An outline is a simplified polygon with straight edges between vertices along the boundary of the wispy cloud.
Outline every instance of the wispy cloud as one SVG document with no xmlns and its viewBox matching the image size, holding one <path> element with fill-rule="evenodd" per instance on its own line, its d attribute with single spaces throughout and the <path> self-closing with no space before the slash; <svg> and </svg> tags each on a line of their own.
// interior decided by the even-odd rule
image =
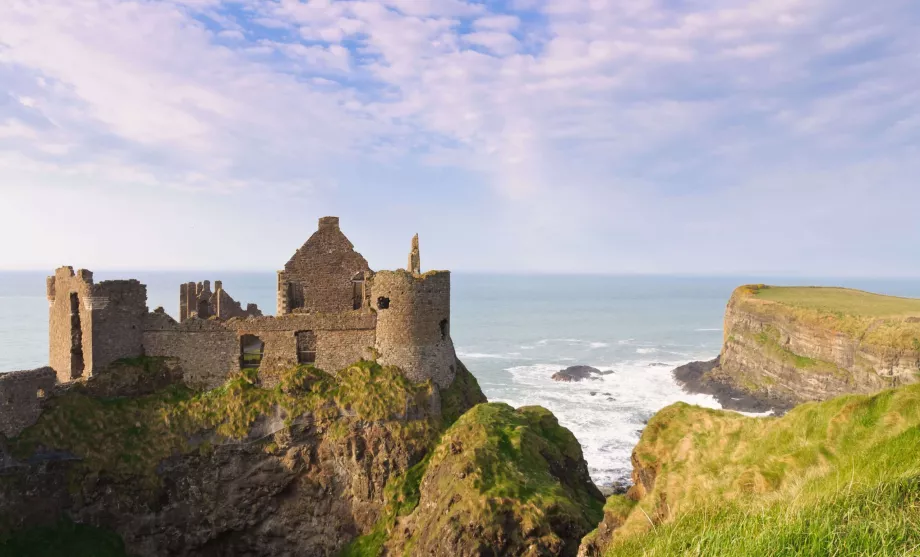
<svg viewBox="0 0 920 557">
<path fill-rule="evenodd" d="M 655 0 L 543 0 L 485 3 L 444 0 L 327 1 L 319 0 L 177 0 L 154 2 L 107 0 L 8 0 L 0 27 L 0 167 L 11 180 L 3 188 L 82 187 L 87 181 L 160 192 L 203 192 L 226 196 L 241 215 L 253 196 L 298 194 L 314 200 L 313 210 L 372 212 L 365 203 L 416 208 L 418 226 L 435 226 L 449 212 L 453 228 L 463 227 L 463 215 L 488 214 L 494 217 L 476 231 L 485 249 L 463 249 L 466 233 L 432 232 L 455 253 L 441 255 L 446 266 L 553 269 L 558 261 L 587 270 L 810 270 L 814 258 L 792 228 L 807 223 L 822 249 L 830 249 L 841 213 L 861 212 L 875 235 L 897 232 L 903 242 L 920 240 L 920 231 L 897 228 L 877 207 L 895 198 L 919 202 L 917 148 L 920 137 L 920 39 L 915 31 L 920 17 L 909 1 L 753 0 L 687 4 Z M 784 249 L 708 263 L 726 250 L 742 249 L 763 232 L 750 230 L 752 221 L 769 228 Z M 887 259 L 859 253 L 894 272 L 920 272 L 920 260 Z M 863 246 L 856 240 L 830 271 L 860 272 L 850 261 Z M 757 199 L 758 207 L 777 211 L 773 220 L 756 218 L 745 201 Z M 764 180 L 783 184 L 781 202 Z"/>
</svg>

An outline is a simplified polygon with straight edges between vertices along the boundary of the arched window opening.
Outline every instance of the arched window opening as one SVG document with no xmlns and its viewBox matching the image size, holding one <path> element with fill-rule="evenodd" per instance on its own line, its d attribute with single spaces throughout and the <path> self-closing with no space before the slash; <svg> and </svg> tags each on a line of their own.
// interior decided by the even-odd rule
<svg viewBox="0 0 920 557">
<path fill-rule="evenodd" d="M 240 365 L 242 369 L 253 368 L 257 368 L 260 366 L 264 352 L 264 343 L 258 336 L 246 334 L 240 338 L 241 353 L 240 360 Z"/>
<path fill-rule="evenodd" d="M 378 297 L 377 302 L 377 308 L 381 310 L 384 310 L 389 308 L 390 300 L 389 298 L 385 297 Z"/>
<path fill-rule="evenodd" d="M 303 364 L 313 364 L 316 360 L 316 337 L 313 331 L 300 331 L 295 334 L 297 345 L 297 353 L 298 363 Z"/>
<path fill-rule="evenodd" d="M 441 339 L 444 340 L 448 337 L 449 331 L 449 324 L 447 319 L 442 319 L 439 324 Z"/>
</svg>

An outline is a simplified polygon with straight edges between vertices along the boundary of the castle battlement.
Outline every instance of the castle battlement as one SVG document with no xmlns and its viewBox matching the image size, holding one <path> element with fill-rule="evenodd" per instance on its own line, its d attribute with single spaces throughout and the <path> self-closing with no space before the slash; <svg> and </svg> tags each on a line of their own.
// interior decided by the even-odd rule
<svg viewBox="0 0 920 557">
<path fill-rule="evenodd" d="M 418 236 L 412 238 L 408 269 L 374 272 L 341 230 L 338 217 L 320 217 L 317 229 L 277 274 L 277 316 L 264 316 L 254 303 L 244 307 L 226 292 L 221 281 L 190 282 L 179 286 L 179 319 L 173 319 L 161 309 L 148 312 L 145 285 L 134 279 L 94 283 L 92 271 L 61 266 L 46 281 L 50 308 L 49 361 L 59 383 L 87 379 L 118 359 L 145 356 L 176 358 L 180 363 L 186 383 L 198 387 L 214 387 L 224 382 L 231 374 L 247 367 L 258 368 L 258 376 L 263 385 L 275 385 L 282 371 L 299 364 L 311 364 L 332 373 L 360 359 L 378 358 L 383 364 L 398 366 L 414 382 L 430 379 L 443 388 L 452 383 L 456 369 L 456 358 L 450 335 L 450 273 L 444 270 L 421 273 Z M 35 375 L 45 381 L 48 371 Z"/>
</svg>

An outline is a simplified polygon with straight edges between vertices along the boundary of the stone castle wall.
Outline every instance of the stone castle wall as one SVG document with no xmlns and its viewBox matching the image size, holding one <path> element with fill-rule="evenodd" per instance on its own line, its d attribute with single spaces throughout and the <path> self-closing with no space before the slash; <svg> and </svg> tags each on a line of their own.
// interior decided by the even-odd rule
<svg viewBox="0 0 920 557">
<path fill-rule="evenodd" d="M 449 386 L 453 381 L 456 371 L 456 356 L 450 336 L 450 273 L 446 271 L 434 271 L 419 275 L 402 270 L 392 271 L 380 271 L 374 275 L 372 288 L 371 301 L 377 311 L 377 325 L 376 346 L 381 364 L 399 366 L 409 378 L 415 381 L 423 381 L 430 378 L 442 388 Z"/>
<path fill-rule="evenodd" d="M 159 315 L 151 314 L 147 322 L 147 328 L 142 335 L 146 355 L 151 356 L 179 358 L 181 365 L 185 383 L 196 388 L 214 388 L 225 382 L 231 372 L 240 368 L 239 360 L 240 352 L 238 337 L 235 331 L 229 330 L 215 321 L 195 319 L 191 319 L 179 324 L 164 314 Z"/>
<path fill-rule="evenodd" d="M 44 367 L 35 370 L 19 371 L 0 373 L 0 434 L 9 437 L 14 437 L 27 427 L 34 425 L 41 413 L 43 399 L 51 394 L 56 382 L 56 371 L 50 367 Z"/>
<path fill-rule="evenodd" d="M 278 274 L 278 315 L 283 315 L 297 310 L 315 312 L 333 313 L 354 310 L 356 297 L 353 279 L 370 269 L 365 258 L 354 250 L 354 246 L 341 231 L 337 217 L 324 217 L 319 220 L 319 228 L 295 254 Z"/>
<path fill-rule="evenodd" d="M 74 273 L 72 267 L 61 267 L 47 281 L 47 294 L 49 301 L 49 364 L 56 371 L 61 382 L 90 376 L 96 371 L 121 358 L 143 355 L 143 321 L 147 311 L 145 286 L 136 280 L 103 281 L 95 285 L 92 272 L 82 269 Z"/>
<path fill-rule="evenodd" d="M 276 385 L 281 372 L 298 364 L 297 332 L 312 331 L 316 342 L 314 365 L 331 374 L 362 358 L 369 359 L 375 340 L 376 315 L 371 311 L 337 314 L 292 314 L 280 317 L 253 317 L 226 321 L 193 319 L 178 323 L 165 314 L 150 313 L 146 321 L 143 342 L 147 355 L 180 358 L 186 383 L 195 387 L 212 388 L 221 385 L 232 373 L 241 369 L 242 337 L 249 335 L 255 336 L 265 345 L 258 376 L 264 386 Z"/>
</svg>

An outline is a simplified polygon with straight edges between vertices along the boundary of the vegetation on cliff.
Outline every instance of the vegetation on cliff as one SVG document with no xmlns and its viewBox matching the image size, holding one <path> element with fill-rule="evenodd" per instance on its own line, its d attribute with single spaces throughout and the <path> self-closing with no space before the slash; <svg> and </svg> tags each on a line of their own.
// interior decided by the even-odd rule
<svg viewBox="0 0 920 557">
<path fill-rule="evenodd" d="M 372 534 L 356 541 L 345 555 L 378 555 L 385 549 L 390 555 L 475 555 L 480 554 L 531 555 L 575 555 L 579 539 L 601 519 L 603 498 L 588 476 L 580 445 L 572 434 L 558 423 L 550 412 L 540 407 L 526 407 L 516 410 L 505 404 L 480 404 L 464 414 L 445 433 L 429 457 L 402 479 L 392 491 L 390 511 Z"/>
<path fill-rule="evenodd" d="M 829 401 L 800 405 L 781 418 L 753 418 L 679 403 L 663 409 L 651 420 L 633 454 L 635 486 L 628 496 L 609 499 L 603 525 L 586 542 L 595 552 L 610 556 L 643 555 L 902 555 L 915 554 L 920 548 L 920 463 L 915 452 L 920 443 L 920 386 L 911 385 L 873 395 L 846 395 Z"/>
<path fill-rule="evenodd" d="M 53 399 L 36 424 L 9 442 L 14 455 L 21 458 L 48 451 L 65 451 L 79 458 L 86 470 L 118 476 L 135 476 L 142 482 L 157 483 L 156 466 L 165 458 L 195 450 L 207 450 L 214 444 L 264 437 L 268 431 L 252 431 L 258 420 L 276 416 L 283 427 L 308 414 L 318 426 L 333 434 L 346 432 L 351 421 L 384 422 L 394 433 L 421 445 L 430 443 L 438 424 L 429 419 L 433 388 L 430 382 L 412 383 L 397 369 L 362 360 L 332 376 L 311 366 L 299 366 L 286 371 L 275 388 L 268 389 L 257 386 L 257 369 L 246 369 L 219 388 L 198 393 L 179 385 L 171 385 L 147 395 L 136 397 L 99 398 L 81 387 Z M 157 360 L 140 362 L 145 366 L 155 369 Z"/>
<path fill-rule="evenodd" d="M 920 299 L 915 299 L 881 295 L 852 289 L 829 287 L 780 287 L 761 285 L 750 285 L 739 288 L 736 293 L 741 303 L 760 313 L 784 315 L 804 324 L 838 332 L 861 339 L 864 343 L 897 348 L 920 350 Z"/>
<path fill-rule="evenodd" d="M 5 539 L 0 538 L 0 557 L 54 557 L 58 556 L 77 557 L 128 557 L 123 541 L 116 533 L 86 525 L 76 524 L 68 520 L 63 520 L 53 526 L 32 528 L 20 531 Z"/>
</svg>

